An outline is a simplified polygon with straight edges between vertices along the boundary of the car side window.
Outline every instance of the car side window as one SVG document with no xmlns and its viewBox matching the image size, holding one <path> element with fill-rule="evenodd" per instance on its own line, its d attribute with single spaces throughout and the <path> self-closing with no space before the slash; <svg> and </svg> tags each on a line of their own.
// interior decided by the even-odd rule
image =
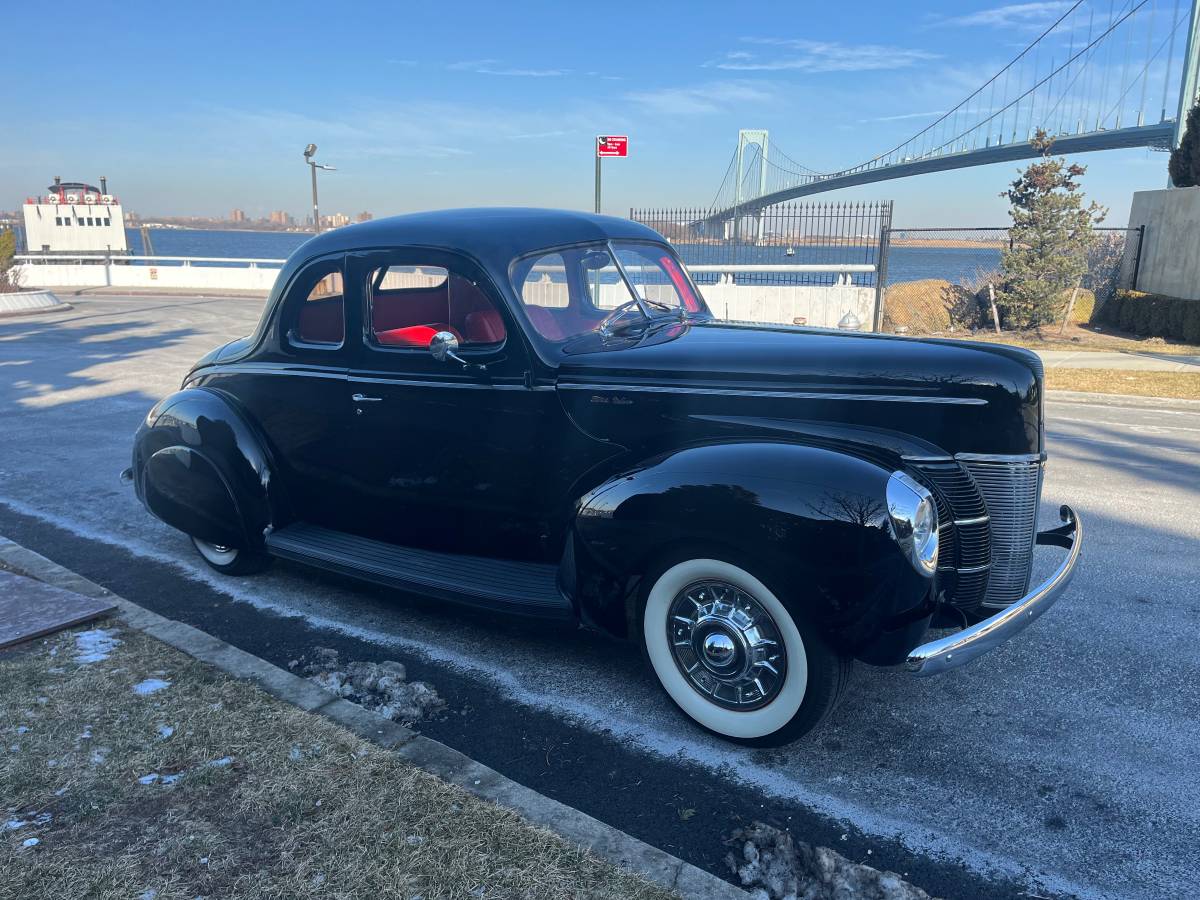
<svg viewBox="0 0 1200 900">
<path fill-rule="evenodd" d="M 375 345 L 387 348 L 427 348 L 436 332 L 447 331 L 454 334 L 463 348 L 480 347 L 502 343 L 506 336 L 504 320 L 486 292 L 472 280 L 440 266 L 424 265 L 395 265 L 376 269 L 370 273 L 367 287 L 369 339 Z"/>
<path fill-rule="evenodd" d="M 292 323 L 288 331 L 290 340 L 294 343 L 335 348 L 343 345 L 345 333 L 345 322 L 344 283 L 341 258 L 318 263 L 301 273 L 300 280 L 292 289 L 294 296 L 305 295 L 305 300 L 291 308 Z"/>
</svg>

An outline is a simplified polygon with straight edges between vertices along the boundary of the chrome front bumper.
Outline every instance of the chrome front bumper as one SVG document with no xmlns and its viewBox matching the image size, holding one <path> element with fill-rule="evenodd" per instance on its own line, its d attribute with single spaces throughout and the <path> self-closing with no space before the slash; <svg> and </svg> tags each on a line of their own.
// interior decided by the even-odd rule
<svg viewBox="0 0 1200 900">
<path fill-rule="evenodd" d="M 1083 527 L 1078 516 L 1066 505 L 1060 507 L 1060 517 L 1065 524 L 1055 529 L 1037 534 L 1036 544 L 1059 546 L 1069 551 L 1066 559 L 1048 580 L 1016 602 L 989 618 L 961 631 L 917 647 L 908 656 L 905 667 L 916 676 L 930 676 L 959 667 L 994 649 L 1023 630 L 1051 607 L 1065 590 L 1073 576 L 1082 549 Z"/>
</svg>

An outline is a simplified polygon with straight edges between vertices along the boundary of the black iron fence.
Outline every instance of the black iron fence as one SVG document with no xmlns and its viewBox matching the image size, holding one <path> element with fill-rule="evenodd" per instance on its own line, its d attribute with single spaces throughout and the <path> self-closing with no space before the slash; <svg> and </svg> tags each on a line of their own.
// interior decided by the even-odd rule
<svg viewBox="0 0 1200 900">
<path fill-rule="evenodd" d="M 980 329 L 993 330 L 1012 324 L 1005 321 L 1004 292 L 1009 280 L 1003 267 L 1003 254 L 1014 247 L 1008 228 L 893 228 L 885 235 L 886 263 L 880 329 L 888 332 L 916 334 L 956 334 L 966 336 Z M 1059 324 L 1069 314 L 1071 323 L 1086 324 L 1120 287 L 1135 287 L 1143 232 L 1140 228 L 1097 228 L 1094 242 L 1088 252 L 1086 270 L 1078 285 L 1064 286 L 1056 313 Z"/>
<path fill-rule="evenodd" d="M 729 275 L 736 284 L 791 285 L 831 285 L 843 283 L 848 277 L 854 285 L 872 287 L 879 283 L 881 239 L 891 223 L 892 205 L 890 201 L 854 203 L 796 203 L 782 204 L 735 218 L 712 218 L 710 209 L 631 209 L 630 218 L 650 226 L 671 241 L 688 266 L 771 266 L 784 265 L 805 267 L 792 272 L 768 271 L 735 271 Z M 722 277 L 718 272 L 694 272 L 698 284 L 713 284 Z M 854 266 L 853 272 L 839 267 Z"/>
</svg>

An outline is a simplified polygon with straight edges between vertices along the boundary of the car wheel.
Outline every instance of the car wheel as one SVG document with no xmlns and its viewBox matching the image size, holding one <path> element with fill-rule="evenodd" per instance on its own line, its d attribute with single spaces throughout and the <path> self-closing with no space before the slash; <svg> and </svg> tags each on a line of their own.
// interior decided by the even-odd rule
<svg viewBox="0 0 1200 900">
<path fill-rule="evenodd" d="M 807 621 L 791 612 L 764 583 L 740 567 L 717 559 L 697 558 L 674 563 L 647 580 L 642 602 L 641 630 L 644 652 L 661 686 L 680 710 L 700 726 L 729 740 L 756 746 L 775 746 L 795 740 L 818 725 L 836 704 L 848 678 L 850 660 L 834 651 Z"/>
<path fill-rule="evenodd" d="M 214 569 L 224 574 L 235 575 L 252 574 L 261 571 L 269 566 L 271 560 L 269 556 L 263 554 L 204 541 L 192 535 L 191 540 L 201 557 Z"/>
</svg>

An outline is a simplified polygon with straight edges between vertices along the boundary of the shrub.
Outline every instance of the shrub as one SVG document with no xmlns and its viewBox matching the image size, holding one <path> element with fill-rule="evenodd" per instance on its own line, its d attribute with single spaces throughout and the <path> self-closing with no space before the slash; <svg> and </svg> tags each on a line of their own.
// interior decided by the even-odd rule
<svg viewBox="0 0 1200 900">
<path fill-rule="evenodd" d="M 1101 306 L 1093 311 L 1091 322 L 1095 324 L 1106 324 L 1115 327 L 1119 327 L 1121 310 L 1126 298 L 1126 291 L 1117 293 Z"/>
<path fill-rule="evenodd" d="M 1200 301 L 1193 301 L 1186 304 L 1182 327 L 1182 338 L 1189 343 L 1200 344 Z"/>
<path fill-rule="evenodd" d="M 1122 330 L 1144 336 L 1163 337 L 1200 344 L 1200 300 L 1182 299 L 1128 290 L 1118 291 L 1100 310 L 1097 320 Z"/>
</svg>

